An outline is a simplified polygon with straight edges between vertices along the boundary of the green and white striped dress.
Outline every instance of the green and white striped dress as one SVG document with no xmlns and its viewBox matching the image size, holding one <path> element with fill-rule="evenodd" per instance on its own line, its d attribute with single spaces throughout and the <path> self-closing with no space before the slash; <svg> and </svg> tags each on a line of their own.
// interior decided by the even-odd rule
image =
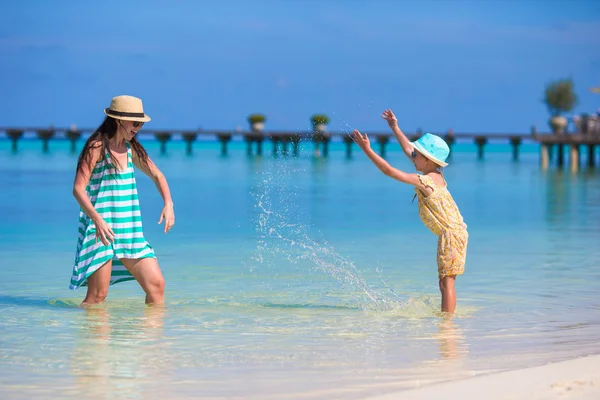
<svg viewBox="0 0 600 400">
<path fill-rule="evenodd" d="M 111 258 L 113 259 L 110 285 L 134 279 L 119 260 L 123 258 L 130 259 L 155 258 L 154 251 L 144 237 L 130 145 L 127 142 L 127 167 L 123 171 L 119 169 L 102 159 L 96 164 L 86 190 L 92 204 L 98 213 L 111 228 L 115 235 L 114 241 L 105 246 L 99 239 L 96 243 L 96 228 L 94 223 L 80 208 L 77 249 L 73 271 L 70 283 L 70 289 L 74 290 L 82 286 L 87 286 L 87 278 Z M 110 161 L 110 154 L 107 149 L 107 157 Z"/>
</svg>

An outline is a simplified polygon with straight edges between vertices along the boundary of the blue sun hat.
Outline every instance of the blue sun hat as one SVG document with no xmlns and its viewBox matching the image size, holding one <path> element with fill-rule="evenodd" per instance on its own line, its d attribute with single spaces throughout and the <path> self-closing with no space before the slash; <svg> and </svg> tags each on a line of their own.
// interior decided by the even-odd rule
<svg viewBox="0 0 600 400">
<path fill-rule="evenodd" d="M 449 154 L 450 150 L 446 142 L 440 137 L 430 133 L 426 133 L 414 142 L 411 143 L 415 149 L 424 156 L 442 167 L 449 165 L 445 162 Z"/>
</svg>

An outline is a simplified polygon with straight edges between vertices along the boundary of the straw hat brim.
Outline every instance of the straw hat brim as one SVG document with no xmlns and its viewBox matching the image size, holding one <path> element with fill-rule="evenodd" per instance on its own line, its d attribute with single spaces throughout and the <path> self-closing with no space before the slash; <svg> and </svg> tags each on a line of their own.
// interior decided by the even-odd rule
<svg viewBox="0 0 600 400">
<path fill-rule="evenodd" d="M 130 121 L 141 122 L 147 122 L 151 120 L 151 119 L 147 114 L 143 113 L 131 113 L 119 112 L 106 108 L 104 111 L 105 114 L 115 119 Z"/>
<path fill-rule="evenodd" d="M 425 149 L 417 142 L 411 142 L 412 146 L 424 156 L 438 165 L 442 167 L 445 167 L 449 164 L 440 160 L 435 157 Z"/>
</svg>

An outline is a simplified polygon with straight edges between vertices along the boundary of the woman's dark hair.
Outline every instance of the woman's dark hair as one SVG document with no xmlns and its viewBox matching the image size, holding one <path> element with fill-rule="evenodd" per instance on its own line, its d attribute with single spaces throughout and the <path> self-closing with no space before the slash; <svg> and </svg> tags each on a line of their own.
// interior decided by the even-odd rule
<svg viewBox="0 0 600 400">
<path fill-rule="evenodd" d="M 109 140 L 115 136 L 118 126 L 117 120 L 111 117 L 107 116 L 100 126 L 95 130 L 85 143 L 83 148 L 79 156 L 76 171 L 79 171 L 84 162 L 90 163 L 91 159 L 92 149 L 101 146 L 101 157 L 106 163 L 115 167 L 119 167 L 117 158 L 108 158 L 107 154 L 109 150 Z M 148 167 L 148 154 L 144 148 L 134 136 L 129 142 L 142 164 Z M 117 164 L 116 166 L 113 162 L 113 159 Z"/>
</svg>

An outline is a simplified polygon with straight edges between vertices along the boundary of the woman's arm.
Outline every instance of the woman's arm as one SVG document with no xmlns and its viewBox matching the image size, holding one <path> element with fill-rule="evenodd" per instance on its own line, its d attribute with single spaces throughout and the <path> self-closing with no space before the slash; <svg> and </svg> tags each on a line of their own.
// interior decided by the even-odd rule
<svg viewBox="0 0 600 400">
<path fill-rule="evenodd" d="M 150 177 L 155 184 L 164 202 L 164 206 L 158 223 L 160 224 L 164 219 L 165 223 L 165 233 L 169 231 L 174 224 L 175 219 L 174 212 L 174 205 L 172 200 L 169 186 L 165 176 L 148 156 L 147 163 L 141 162 L 135 150 L 132 147 L 132 160 L 135 166 L 144 172 L 149 177 Z"/>
<path fill-rule="evenodd" d="M 96 240 L 100 239 L 104 245 L 108 245 L 110 241 L 114 241 L 114 233 L 98 213 L 92 204 L 87 194 L 86 189 L 92 174 L 94 167 L 101 157 L 102 143 L 98 141 L 91 144 L 89 148 L 90 155 L 84 155 L 84 160 L 81 164 L 80 168 L 76 173 L 73 189 L 73 195 L 84 212 L 94 223 L 96 227 Z"/>
</svg>

